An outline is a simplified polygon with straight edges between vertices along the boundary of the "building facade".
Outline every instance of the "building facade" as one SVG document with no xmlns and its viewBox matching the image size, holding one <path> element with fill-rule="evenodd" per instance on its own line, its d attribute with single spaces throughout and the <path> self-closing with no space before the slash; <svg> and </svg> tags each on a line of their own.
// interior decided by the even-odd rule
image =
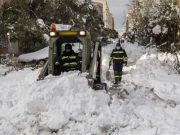
<svg viewBox="0 0 180 135">
<path fill-rule="evenodd" d="M 103 9 L 102 14 L 103 12 L 103 18 L 104 26 L 105 28 L 114 29 L 112 25 L 113 24 L 112 19 L 113 21 L 112 16 L 112 15 L 110 11 L 106 0 L 93 0 L 94 2 L 101 3 L 103 5 Z"/>
<path fill-rule="evenodd" d="M 98 12 L 98 15 L 103 17 L 103 4 L 98 2 L 92 2 L 92 5 L 94 9 Z"/>
</svg>

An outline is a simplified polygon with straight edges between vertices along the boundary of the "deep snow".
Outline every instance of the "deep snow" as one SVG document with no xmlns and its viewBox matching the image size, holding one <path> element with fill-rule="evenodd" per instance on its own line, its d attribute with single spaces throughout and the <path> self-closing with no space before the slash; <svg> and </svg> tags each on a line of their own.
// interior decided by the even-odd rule
<svg viewBox="0 0 180 135">
<path fill-rule="evenodd" d="M 128 66 L 124 68 L 123 81 L 126 83 L 122 86 L 129 91 L 130 95 L 123 93 L 120 95 L 114 95 L 110 105 L 109 104 L 110 99 L 108 93 L 92 90 L 88 85 L 84 74 L 79 75 L 79 71 L 76 71 L 65 73 L 59 76 L 47 76 L 43 81 L 36 81 L 41 69 L 31 70 L 29 67 L 19 71 L 14 71 L 5 76 L 0 76 L 0 135 L 82 135 L 180 135 L 180 130 L 179 126 L 180 122 L 179 111 L 180 113 L 179 99 L 180 93 L 179 91 L 180 87 L 179 83 L 180 77 L 174 69 L 175 56 L 169 54 L 156 52 L 156 50 L 151 50 L 140 47 L 136 44 L 124 43 L 123 46 L 127 53 L 129 58 Z M 108 68 L 109 56 L 115 45 L 114 44 L 108 45 L 103 48 L 103 77 Z M 0 66 L 2 72 L 7 67 Z M 105 78 L 104 81 L 111 85 Z M 112 66 L 110 69 L 112 73 Z"/>
</svg>

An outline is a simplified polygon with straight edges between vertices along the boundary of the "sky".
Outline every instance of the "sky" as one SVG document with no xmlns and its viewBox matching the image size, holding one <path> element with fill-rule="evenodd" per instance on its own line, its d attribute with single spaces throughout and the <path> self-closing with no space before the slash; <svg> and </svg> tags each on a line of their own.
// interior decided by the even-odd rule
<svg viewBox="0 0 180 135">
<path fill-rule="evenodd" d="M 27 68 L 17 71 L 10 67 L 0 64 L 0 135 L 25 135 L 93 135 L 158 135 L 180 135 L 180 119 L 179 115 L 180 109 L 180 90 L 180 76 L 174 68 L 175 55 L 165 53 L 160 53 L 153 49 L 146 49 L 135 44 L 125 42 L 121 45 L 125 49 L 128 56 L 128 65 L 123 68 L 122 85 L 122 89 L 126 89 L 129 93 L 129 95 L 123 92 L 120 95 L 114 94 L 111 99 L 109 95 L 112 91 L 111 88 L 112 82 L 105 78 L 105 74 L 108 69 L 108 63 L 110 54 L 115 45 L 116 44 L 111 44 L 107 45 L 102 48 L 102 66 L 103 82 L 107 83 L 109 90 L 107 94 L 104 90 L 100 91 L 95 91 L 89 87 L 86 77 L 86 73 L 79 74 L 79 71 L 74 71 L 62 73 L 60 76 L 55 76 L 49 75 L 43 80 L 37 81 L 41 68 L 35 69 L 31 68 Z M 113 67 L 110 67 L 111 79 L 113 81 Z M 10 72 L 6 75 L 3 74 L 5 73 Z"/>
<path fill-rule="evenodd" d="M 129 3 L 129 0 L 107 0 L 108 5 L 110 10 L 113 15 L 115 23 L 115 30 L 119 32 L 120 36 L 123 32 L 124 28 L 123 29 L 123 24 L 125 20 L 125 17 L 127 12 L 127 8 L 126 4 Z"/>
</svg>

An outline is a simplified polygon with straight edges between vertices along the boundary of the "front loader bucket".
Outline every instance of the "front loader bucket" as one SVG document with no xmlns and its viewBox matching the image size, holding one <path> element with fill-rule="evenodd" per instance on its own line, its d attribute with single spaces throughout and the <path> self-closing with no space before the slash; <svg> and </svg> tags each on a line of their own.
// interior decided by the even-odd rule
<svg viewBox="0 0 180 135">
<path fill-rule="evenodd" d="M 107 89 L 107 84 L 105 83 L 96 83 L 93 85 L 93 89 L 96 91 L 99 90 L 106 90 L 104 91 L 108 92 Z"/>
</svg>

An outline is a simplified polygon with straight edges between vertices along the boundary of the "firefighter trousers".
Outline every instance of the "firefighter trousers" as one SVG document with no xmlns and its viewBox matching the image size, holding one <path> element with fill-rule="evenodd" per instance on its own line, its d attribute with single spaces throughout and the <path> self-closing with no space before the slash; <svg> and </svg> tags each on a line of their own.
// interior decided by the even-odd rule
<svg viewBox="0 0 180 135">
<path fill-rule="evenodd" d="M 114 76 L 116 84 L 117 83 L 121 81 L 122 75 L 123 63 L 114 63 L 113 66 Z"/>
</svg>

